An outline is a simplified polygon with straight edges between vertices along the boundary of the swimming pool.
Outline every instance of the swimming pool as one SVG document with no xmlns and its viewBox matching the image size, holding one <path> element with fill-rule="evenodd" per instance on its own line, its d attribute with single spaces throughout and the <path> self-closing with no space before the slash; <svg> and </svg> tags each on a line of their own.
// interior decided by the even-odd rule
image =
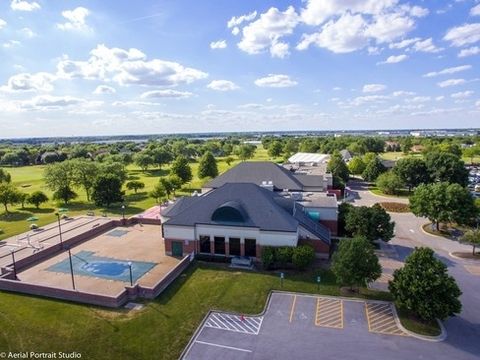
<svg viewBox="0 0 480 360">
<path fill-rule="evenodd" d="M 72 263 L 74 275 L 78 275 L 96 277 L 125 282 L 130 282 L 130 271 L 128 263 L 128 260 L 122 260 L 105 257 L 97 256 L 93 252 L 85 251 L 81 251 L 77 253 L 72 253 Z M 153 268 L 158 263 L 138 261 L 131 261 L 133 283 L 135 282 Z M 48 271 L 55 272 L 70 273 L 70 263 L 67 255 L 67 258 L 53 265 L 46 269 Z"/>
</svg>

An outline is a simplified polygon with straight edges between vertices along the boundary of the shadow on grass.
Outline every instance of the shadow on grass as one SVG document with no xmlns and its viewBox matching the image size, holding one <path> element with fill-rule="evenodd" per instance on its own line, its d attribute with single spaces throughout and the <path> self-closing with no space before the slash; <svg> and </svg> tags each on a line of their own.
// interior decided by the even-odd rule
<svg viewBox="0 0 480 360">
<path fill-rule="evenodd" d="M 158 177 L 165 176 L 169 174 L 169 171 L 165 169 L 153 169 L 151 170 L 145 170 L 147 171 L 139 170 L 134 170 L 130 171 L 131 175 L 130 174 L 129 181 L 131 177 L 135 177 L 139 179 L 142 177 Z"/>
<path fill-rule="evenodd" d="M 144 200 L 148 198 L 148 193 L 146 192 L 137 192 L 139 193 L 134 193 L 126 195 L 125 196 L 125 201 L 128 202 L 133 202 L 140 201 Z"/>
<path fill-rule="evenodd" d="M 47 214 L 55 212 L 55 209 L 51 208 L 38 208 L 38 209 L 34 207 L 27 207 L 22 210 L 28 211 L 35 214 Z"/>
<path fill-rule="evenodd" d="M 0 221 L 3 221 L 12 222 L 25 220 L 33 215 L 29 212 L 19 211 L 14 211 L 12 212 L 3 212 L 0 216 Z"/>
</svg>

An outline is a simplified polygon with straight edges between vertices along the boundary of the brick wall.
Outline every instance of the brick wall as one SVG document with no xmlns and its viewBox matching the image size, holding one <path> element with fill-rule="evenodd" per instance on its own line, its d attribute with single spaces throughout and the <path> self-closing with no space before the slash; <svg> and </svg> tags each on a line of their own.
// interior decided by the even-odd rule
<svg viewBox="0 0 480 360">
<path fill-rule="evenodd" d="M 325 226 L 330 230 L 332 236 L 337 236 L 338 232 L 338 221 L 330 220 L 320 220 L 320 223 Z"/>
</svg>

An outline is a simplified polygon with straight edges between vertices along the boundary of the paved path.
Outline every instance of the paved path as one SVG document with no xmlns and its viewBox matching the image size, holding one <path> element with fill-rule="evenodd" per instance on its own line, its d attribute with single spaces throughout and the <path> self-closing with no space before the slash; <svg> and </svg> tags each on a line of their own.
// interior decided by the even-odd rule
<svg viewBox="0 0 480 360">
<path fill-rule="evenodd" d="M 447 265 L 450 274 L 454 276 L 463 293 L 461 299 L 463 306 L 462 313 L 458 316 L 448 319 L 445 323 L 448 334 L 447 343 L 456 348 L 462 349 L 465 353 L 476 354 L 480 359 L 480 272 L 475 271 L 480 269 L 480 263 L 473 261 L 449 257 L 448 253 L 454 251 L 471 251 L 471 247 L 454 241 L 424 233 L 420 227 L 429 220 L 415 217 L 412 213 L 401 214 L 397 213 L 391 213 L 392 218 L 396 223 L 396 235 L 390 242 L 396 252 L 397 259 L 402 261 L 412 252 L 415 247 L 424 246 L 432 248 L 436 253 L 437 257 Z M 354 194 L 353 204 L 358 206 L 365 205 L 371 205 L 376 202 L 384 201 L 384 197 L 378 197 L 367 190 L 365 186 L 357 182 L 349 185 Z"/>
</svg>

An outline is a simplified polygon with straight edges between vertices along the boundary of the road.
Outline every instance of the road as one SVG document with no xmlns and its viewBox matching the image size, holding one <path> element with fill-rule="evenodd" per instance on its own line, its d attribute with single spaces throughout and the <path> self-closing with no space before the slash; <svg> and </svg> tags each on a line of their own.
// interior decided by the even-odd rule
<svg viewBox="0 0 480 360">
<path fill-rule="evenodd" d="M 419 218 L 410 213 L 390 213 L 391 217 L 396 222 L 395 236 L 390 242 L 398 255 L 398 259 L 403 261 L 416 247 L 425 246 L 432 248 L 439 259 L 447 265 L 449 273 L 455 278 L 463 293 L 461 299 L 463 306 L 462 313 L 443 322 L 448 332 L 448 338 L 444 341 L 451 346 L 461 350 L 468 354 L 475 354 L 480 359 L 480 271 L 474 275 L 465 268 L 480 270 L 480 264 L 476 261 L 453 258 L 448 253 L 455 251 L 471 251 L 471 247 L 457 242 L 425 233 L 421 226 L 429 221 L 423 218 Z M 407 202 L 407 199 L 386 198 L 375 195 L 369 191 L 363 183 L 353 181 L 349 186 L 353 195 L 351 203 L 356 206 L 366 205 L 370 206 L 377 202 L 388 201 Z"/>
</svg>

